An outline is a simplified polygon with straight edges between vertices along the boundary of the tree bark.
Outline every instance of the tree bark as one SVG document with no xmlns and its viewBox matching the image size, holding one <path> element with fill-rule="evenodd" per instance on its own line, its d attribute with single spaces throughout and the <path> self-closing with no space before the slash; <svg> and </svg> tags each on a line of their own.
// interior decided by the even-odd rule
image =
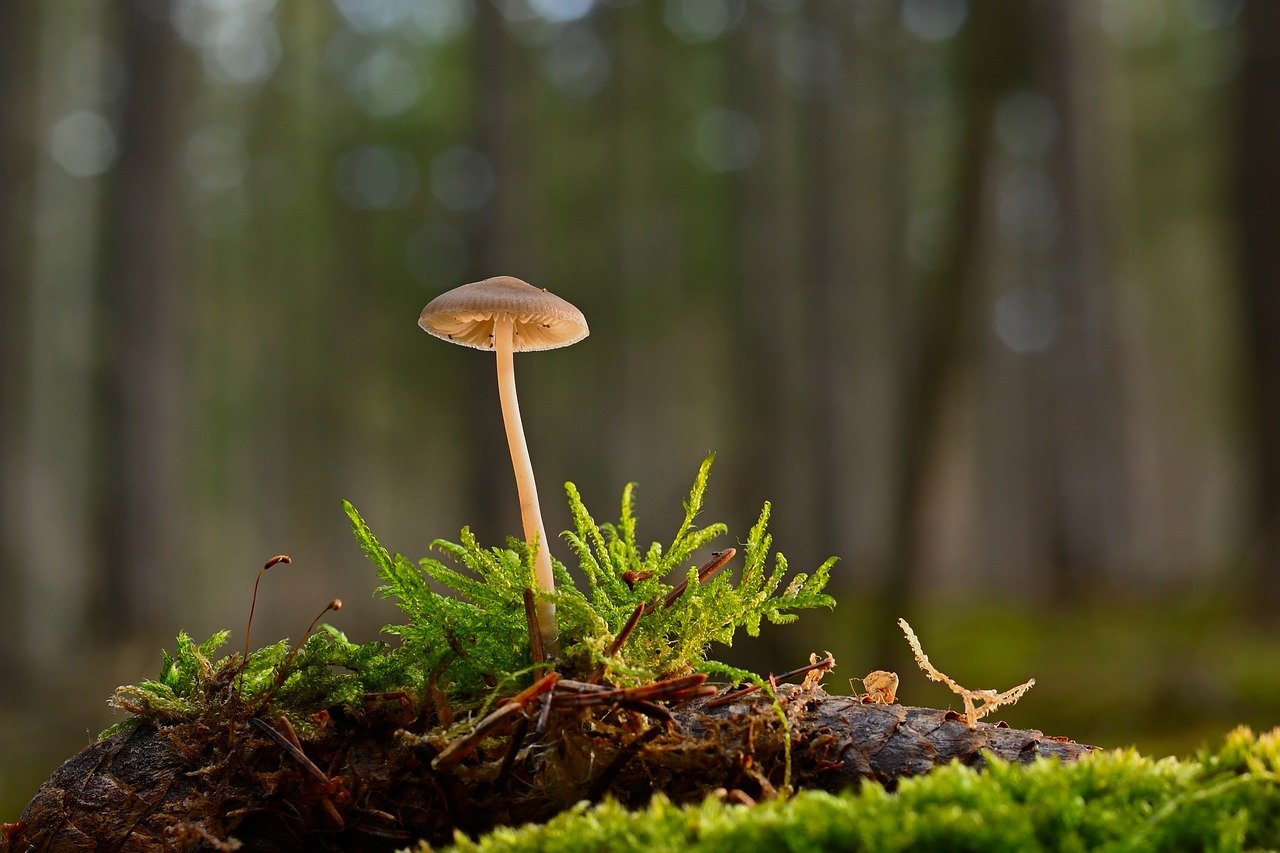
<svg viewBox="0 0 1280 853">
<path fill-rule="evenodd" d="M 1056 104 L 1061 132 L 1051 156 L 1050 170 L 1060 207 L 1061 235 L 1051 257 L 1052 290 L 1063 318 L 1049 365 L 1053 375 L 1045 379 L 1054 389 L 1052 410 L 1056 503 L 1052 508 L 1057 554 L 1048 555 L 1055 570 L 1054 598 L 1071 601 L 1100 586 L 1107 568 L 1119 564 L 1129 533 L 1123 398 L 1109 303 L 1112 293 L 1107 274 L 1106 207 L 1101 192 L 1106 157 L 1096 113 L 1089 103 L 1099 88 L 1079 4 L 1068 0 L 1046 0 L 1039 14 L 1041 72 L 1046 93 Z"/>
<path fill-rule="evenodd" d="M 422 735 L 390 725 L 335 724 L 294 753 L 249 718 L 179 725 L 158 731 L 149 724 L 95 743 L 59 768 L 31 801 L 1 850 L 60 851 L 119 848 L 217 849 L 234 838 L 256 850 L 318 849 L 391 850 L 420 838 L 446 844 L 456 829 L 475 835 L 499 826 L 544 820 L 582 800 L 610 797 L 639 808 L 658 792 L 679 803 L 698 803 L 718 788 L 737 789 L 756 799 L 774 795 L 784 783 L 785 732 L 770 700 L 758 693 L 713 708 L 705 698 L 670 708 L 675 720 L 669 727 L 635 712 L 564 708 L 551 714 L 546 731 L 508 759 L 512 741 L 529 725 L 516 714 L 457 765 L 432 767 L 449 740 L 437 729 Z M 1046 756 L 1075 761 L 1093 748 L 1037 732 L 979 723 L 972 731 L 952 712 L 895 705 L 875 705 L 786 684 L 779 691 L 790 724 L 792 780 L 795 787 L 838 791 L 872 782 L 892 788 L 900 778 L 921 775 L 952 760 L 981 768 L 985 749 L 1007 761 L 1026 763 Z"/>
<path fill-rule="evenodd" d="M 888 572 L 881 582 L 876 611 L 896 616 L 906 613 L 919 592 L 920 556 L 924 533 L 921 529 L 928 479 L 934 473 L 946 398 L 962 362 L 963 321 L 980 279 L 983 212 L 987 182 L 991 127 L 996 101 L 1026 65 L 1018 36 L 1026 25 L 1026 9 L 1015 0 L 993 0 L 974 6 L 966 30 L 961 74 L 963 126 L 960 139 L 958 184 L 951 219 L 953 236 L 940 268 L 923 290 L 922 315 L 914 348 L 906 354 L 896 422 L 897 438 L 892 484 L 895 491 L 889 541 Z M 877 636 L 878 660 L 901 661 L 900 637 L 890 630 Z"/>
<path fill-rule="evenodd" d="M 1280 599 L 1280 392 L 1280 248 L 1275 232 L 1280 219 L 1280 113 L 1274 107 L 1280 100 L 1280 3 L 1246 3 L 1238 31 L 1244 46 L 1237 111 L 1238 119 L 1236 212 L 1240 246 L 1241 298 L 1251 379 L 1249 428 L 1254 452 L 1256 550 L 1247 596 L 1258 616 L 1272 619 Z"/>
<path fill-rule="evenodd" d="M 26 419 L 28 326 L 29 255 L 30 235 L 32 141 L 29 129 L 35 126 L 34 51 L 29 47 L 34 41 L 33 27 L 29 24 L 34 8 L 31 4 L 0 2 L 0 589 L 5 590 L 8 630 L 0 647 L 0 682 L 9 688 L 0 692 L 4 697 L 20 695 L 16 680 L 26 671 L 24 650 L 27 621 L 21 569 L 26 561 L 23 486 L 26 480 L 24 423 Z"/>
</svg>

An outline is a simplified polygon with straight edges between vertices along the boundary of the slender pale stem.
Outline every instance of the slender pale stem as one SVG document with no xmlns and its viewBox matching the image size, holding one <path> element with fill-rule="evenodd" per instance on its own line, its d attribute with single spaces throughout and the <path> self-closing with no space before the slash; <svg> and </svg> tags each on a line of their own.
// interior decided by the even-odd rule
<svg viewBox="0 0 1280 853">
<path fill-rule="evenodd" d="M 498 386 L 505 429 L 511 455 L 519 498 L 522 522 L 526 541 L 533 545 L 536 541 L 535 579 L 539 587 L 546 592 L 554 592 L 554 581 L 547 538 L 542 519 L 534 475 L 521 420 L 514 375 L 514 331 L 512 319 L 508 316 L 499 316 L 494 326 L 494 349 L 496 353 Z M 540 600 L 536 610 L 545 651 L 553 655 L 558 648 L 558 633 L 554 603 Z"/>
</svg>

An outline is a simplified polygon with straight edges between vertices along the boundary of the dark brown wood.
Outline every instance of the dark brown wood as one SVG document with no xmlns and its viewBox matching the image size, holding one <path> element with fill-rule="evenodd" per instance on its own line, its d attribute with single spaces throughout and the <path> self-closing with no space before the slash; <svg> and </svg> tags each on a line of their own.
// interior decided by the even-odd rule
<svg viewBox="0 0 1280 853">
<path fill-rule="evenodd" d="M 1280 600 L 1280 243 L 1275 234 L 1280 218 L 1280 112 L 1274 107 L 1280 100 L 1280 3 L 1253 2 L 1245 5 L 1239 30 L 1243 51 L 1237 107 L 1238 127 L 1236 212 L 1240 242 L 1241 295 L 1251 382 L 1249 386 L 1249 426 L 1254 452 L 1256 545 L 1250 588 L 1247 597 L 1260 617 L 1272 620 Z"/>
</svg>

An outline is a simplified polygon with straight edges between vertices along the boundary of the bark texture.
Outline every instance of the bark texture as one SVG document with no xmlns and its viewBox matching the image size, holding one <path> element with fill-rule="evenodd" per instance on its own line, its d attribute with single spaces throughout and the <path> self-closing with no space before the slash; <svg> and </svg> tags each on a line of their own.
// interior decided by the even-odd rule
<svg viewBox="0 0 1280 853">
<path fill-rule="evenodd" d="M 769 699 L 756 694 L 717 707 L 704 698 L 671 708 L 673 724 L 617 708 L 566 708 L 552 712 L 542 737 L 523 737 L 536 723 L 516 715 L 454 766 L 434 768 L 432 762 L 452 740 L 439 728 L 415 732 L 421 724 L 388 718 L 318 718 L 318 732 L 294 752 L 247 714 L 213 724 L 208 720 L 159 729 L 146 724 L 91 745 L 56 771 L 28 805 L 19 824 L 7 825 L 0 851 L 141 850 L 229 850 L 238 840 L 247 850 L 392 850 L 418 838 L 445 843 L 456 828 L 476 835 L 497 826 L 545 820 L 577 802 L 611 796 L 630 806 L 641 806 L 659 791 L 676 802 L 698 802 L 718 789 L 737 790 L 755 799 L 772 796 L 784 781 L 784 729 Z M 919 775 L 951 760 L 981 766 L 983 749 L 1018 763 L 1051 756 L 1072 762 L 1092 748 L 1037 732 L 981 723 L 972 731 L 952 712 L 895 705 L 872 705 L 790 685 L 779 690 L 791 725 L 793 780 L 796 787 L 838 791 L 871 781 L 892 788 L 900 778 Z"/>
</svg>

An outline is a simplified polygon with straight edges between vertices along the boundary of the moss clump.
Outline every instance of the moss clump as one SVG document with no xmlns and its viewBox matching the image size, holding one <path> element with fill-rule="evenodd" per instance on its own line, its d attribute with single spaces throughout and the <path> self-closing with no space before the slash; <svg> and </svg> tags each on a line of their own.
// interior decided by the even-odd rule
<svg viewBox="0 0 1280 853">
<path fill-rule="evenodd" d="M 1195 760 L 1151 759 L 1129 750 L 1100 753 L 1075 763 L 1037 762 L 1027 767 L 990 760 L 983 772 L 953 764 L 925 776 L 902 781 L 894 793 L 873 785 L 844 795 L 810 791 L 747 808 L 710 799 L 698 806 L 677 807 L 659 796 L 647 809 L 632 812 L 615 803 L 571 809 L 543 825 L 499 829 L 475 842 L 459 835 L 453 850 L 469 853 L 503 853 L 521 851 L 638 850 L 654 851 L 827 850 L 1244 850 L 1280 848 L 1280 729 L 1258 737 L 1244 727 L 1233 732 L 1217 752 L 1202 752 Z"/>
<path fill-rule="evenodd" d="M 574 678 L 598 671 L 604 682 L 629 686 L 694 671 L 761 683 L 758 677 L 707 658 L 712 642 L 731 644 L 738 628 L 756 636 L 763 619 L 780 624 L 794 620 L 796 610 L 835 604 L 824 592 L 834 557 L 809 574 L 790 575 L 785 557 L 771 553 L 772 538 L 767 531 L 770 508 L 767 503 L 745 541 L 739 569 L 701 576 L 690 558 L 728 531 L 724 524 L 695 525 L 708 485 L 712 457 L 702 462 L 685 505 L 685 515 L 670 545 L 638 543 L 633 483 L 625 487 L 618 524 L 597 524 L 571 482 L 566 487 L 574 528 L 562 534 L 576 558 L 586 591 L 576 588 L 565 564 L 552 560 L 558 587 L 554 594 L 564 651 L 557 660 L 541 665 L 533 662 L 523 596 L 534 584 L 532 552 L 525 542 L 511 538 L 505 547 L 485 547 L 464 527 L 458 542 L 435 540 L 430 547 L 440 556 L 414 561 L 385 549 L 353 506 L 345 504 L 356 537 L 381 579 L 378 594 L 396 600 L 407 619 L 384 627 L 400 644 L 354 643 L 326 624 L 293 654 L 286 640 L 242 656 L 213 657 L 230 635 L 224 631 L 201 643 L 182 633 L 175 655 L 165 654 L 160 678 L 118 689 L 113 703 L 136 716 L 108 730 L 110 734 L 144 719 L 164 725 L 215 717 L 228 707 L 228 693 L 251 714 L 284 715 L 305 734 L 314 713 L 335 710 L 358 714 L 372 697 L 391 695 L 408 702 L 414 713 L 433 705 L 463 712 L 483 706 L 497 694 L 515 692 L 547 667 Z M 616 642 L 630 620 L 633 629 L 622 644 Z M 643 619 L 630 619 L 643 606 Z"/>
<path fill-rule="evenodd" d="M 823 593 L 834 557 L 812 573 L 790 576 L 785 557 L 775 553 L 770 564 L 769 504 L 765 505 L 744 546 L 740 571 L 727 570 L 700 582 L 698 567 L 689 564 L 693 555 L 727 533 L 724 524 L 695 525 L 707 489 L 712 457 L 704 459 L 684 506 L 685 515 L 669 546 L 654 542 L 645 547 L 638 541 L 633 483 L 624 488 L 619 523 L 597 524 L 572 483 L 565 484 L 574 528 L 562 535 L 576 557 L 586 591 L 577 589 L 565 565 L 553 559 L 558 589 L 553 595 L 564 650 L 556 666 L 562 673 L 583 675 L 601 667 L 613 683 L 636 684 L 691 671 L 747 676 L 706 658 L 712 643 L 731 644 L 738 628 L 756 636 L 762 620 L 783 623 L 795 620 L 795 610 L 834 605 L 833 599 Z M 482 548 L 465 528 L 458 543 L 437 539 L 431 546 L 454 565 L 429 557 L 415 563 L 399 554 L 389 554 L 374 538 L 361 517 L 348 505 L 356 534 L 383 582 L 378 592 L 397 601 L 410 618 L 404 625 L 389 625 L 384 630 L 401 638 L 401 649 L 419 663 L 418 684 L 435 679 L 453 700 L 465 702 L 498 682 L 509 684 L 525 679 L 533 667 L 523 601 L 524 590 L 534 588 L 532 555 L 526 543 L 511 538 L 505 548 Z M 614 641 L 637 609 L 649 605 L 621 648 L 613 650 Z M 453 591 L 451 596 L 435 593 L 427 583 L 431 580 Z"/>
</svg>

